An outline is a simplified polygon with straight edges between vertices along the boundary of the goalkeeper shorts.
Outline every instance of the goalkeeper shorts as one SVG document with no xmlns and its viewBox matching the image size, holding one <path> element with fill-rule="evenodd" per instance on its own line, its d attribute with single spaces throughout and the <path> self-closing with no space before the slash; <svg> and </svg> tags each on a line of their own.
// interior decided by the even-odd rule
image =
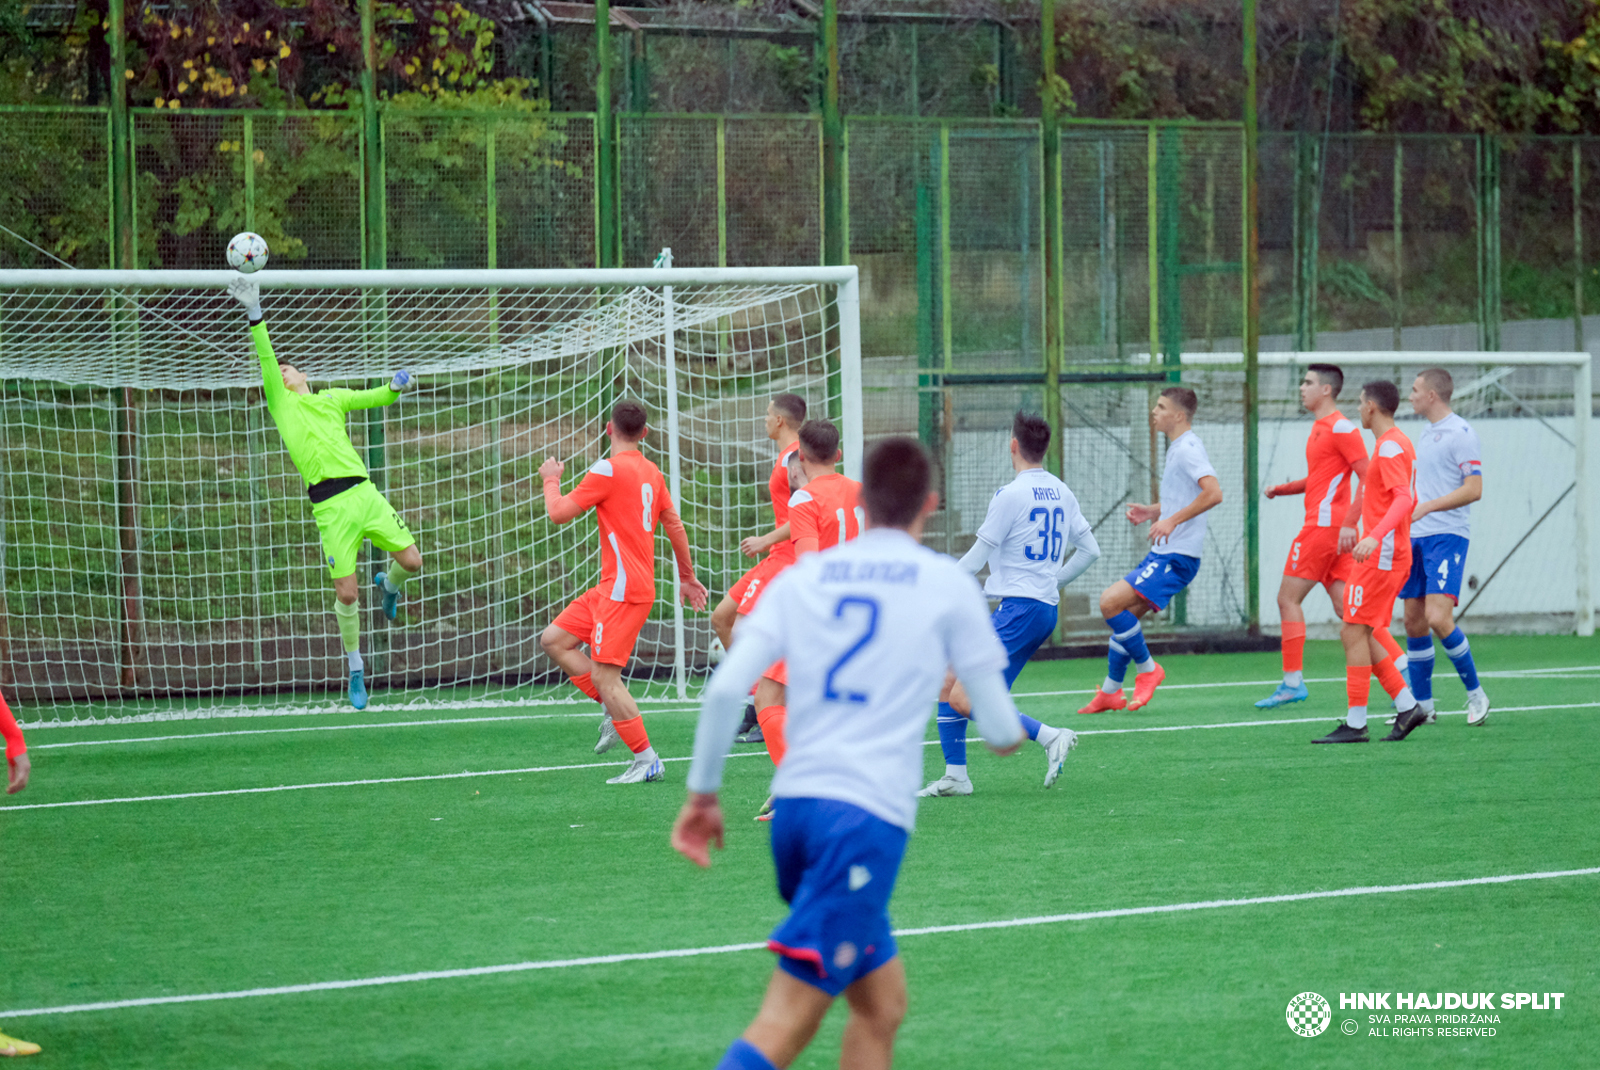
<svg viewBox="0 0 1600 1070">
<path fill-rule="evenodd" d="M 371 482 L 367 480 L 313 506 L 313 515 L 321 536 L 324 556 L 331 577 L 337 579 L 353 575 L 358 567 L 362 540 L 367 539 L 382 550 L 396 552 L 414 545 L 415 539 L 404 521 Z"/>
</svg>

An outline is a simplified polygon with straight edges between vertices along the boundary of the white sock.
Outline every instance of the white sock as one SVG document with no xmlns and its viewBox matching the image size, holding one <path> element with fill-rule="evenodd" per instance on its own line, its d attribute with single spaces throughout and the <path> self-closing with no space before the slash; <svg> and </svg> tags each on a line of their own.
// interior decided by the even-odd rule
<svg viewBox="0 0 1600 1070">
<path fill-rule="evenodd" d="M 1403 650 L 1400 655 L 1395 659 L 1395 666 L 1398 671 L 1404 675 L 1408 673 L 1409 665 L 1409 657 Z"/>
<path fill-rule="evenodd" d="M 1417 702 L 1409 686 L 1403 686 L 1401 691 L 1394 699 L 1396 710 L 1407 710 L 1417 705 Z"/>
<path fill-rule="evenodd" d="M 1114 694 L 1123 689 L 1123 683 L 1107 676 L 1099 689 L 1106 694 Z"/>
<path fill-rule="evenodd" d="M 1367 706 L 1360 706 L 1358 707 L 1349 707 L 1347 715 L 1347 724 L 1351 727 L 1357 729 L 1365 728 L 1367 724 Z"/>
<path fill-rule="evenodd" d="M 1485 694 L 1484 690 L 1481 686 L 1470 690 L 1467 693 L 1469 697 L 1483 697 Z"/>
<path fill-rule="evenodd" d="M 1427 700 L 1419 700 L 1419 704 L 1423 711 L 1430 714 L 1435 712 L 1434 700 L 1430 698 Z"/>
<path fill-rule="evenodd" d="M 350 672 L 361 671 L 364 669 L 364 662 L 358 650 L 348 652 L 348 661 Z"/>
<path fill-rule="evenodd" d="M 1055 741 L 1061 730 L 1052 726 L 1041 724 L 1038 735 L 1035 742 L 1044 747 L 1048 747 L 1051 743 Z"/>
<path fill-rule="evenodd" d="M 969 779 L 966 765 L 953 765 L 947 763 L 945 769 L 945 776 L 957 780 L 964 781 Z"/>
<path fill-rule="evenodd" d="M 1298 670 L 1291 672 L 1285 672 L 1283 678 L 1283 683 L 1285 687 L 1293 689 L 1303 685 L 1303 670 Z"/>
<path fill-rule="evenodd" d="M 1140 662 L 1136 663 L 1136 669 L 1139 674 L 1144 674 L 1154 671 L 1156 664 L 1152 657 Z"/>
<path fill-rule="evenodd" d="M 634 754 L 634 761 L 637 763 L 648 763 L 656 761 L 659 757 L 653 745 L 648 747 L 645 751 Z"/>
</svg>

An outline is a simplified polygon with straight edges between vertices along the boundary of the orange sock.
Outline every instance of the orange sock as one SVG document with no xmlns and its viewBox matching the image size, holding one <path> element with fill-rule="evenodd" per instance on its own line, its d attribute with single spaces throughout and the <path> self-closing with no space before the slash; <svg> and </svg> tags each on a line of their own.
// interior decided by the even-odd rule
<svg viewBox="0 0 1600 1070">
<path fill-rule="evenodd" d="M 1306 630 L 1304 622 L 1283 622 L 1282 627 L 1282 665 L 1285 673 L 1302 671 Z"/>
<path fill-rule="evenodd" d="M 1371 666 L 1362 665 L 1360 666 L 1347 666 L 1347 697 L 1348 705 L 1353 708 L 1367 706 L 1371 676 Z"/>
<path fill-rule="evenodd" d="M 1373 666 L 1373 671 L 1384 690 L 1391 699 L 1397 698 L 1405 685 L 1405 681 L 1392 659 L 1387 659 L 1383 662 Z"/>
<path fill-rule="evenodd" d="M 612 726 L 622 740 L 635 755 L 650 749 L 650 743 L 647 732 L 642 721 L 642 715 L 625 721 L 613 721 Z"/>
<path fill-rule="evenodd" d="M 1385 652 L 1385 662 L 1392 667 L 1396 665 L 1403 652 L 1395 639 L 1389 632 L 1387 628 L 1373 628 L 1373 636 Z"/>
<path fill-rule="evenodd" d="M 786 752 L 786 743 L 784 733 L 786 717 L 786 707 L 782 705 L 774 705 L 761 709 L 758 713 L 758 719 L 769 754 L 775 765 L 780 765 Z"/>
<path fill-rule="evenodd" d="M 600 701 L 599 693 L 592 681 L 590 673 L 585 673 L 570 678 L 573 685 L 590 698 L 598 702 Z"/>
</svg>

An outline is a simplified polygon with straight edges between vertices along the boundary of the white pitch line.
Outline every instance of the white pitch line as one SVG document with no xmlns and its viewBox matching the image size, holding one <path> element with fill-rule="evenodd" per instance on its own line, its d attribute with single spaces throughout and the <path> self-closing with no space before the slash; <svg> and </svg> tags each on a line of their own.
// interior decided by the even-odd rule
<svg viewBox="0 0 1600 1070">
<path fill-rule="evenodd" d="M 766 942 L 744 943 L 483 966 L 210 993 L 164 996 L 0 1011 L 0 1019 L 8 1019 L 176 1004 L 256 998 L 545 970 L 707 956 L 765 949 Z M 1323 899 L 1403 893 L 1596 875 L 1600 873 L 1600 867 L 1392 885 L 1368 886 L 1244 898 L 1132 907 L 894 930 L 897 938 L 1025 927 L 1151 915 L 1291 903 Z"/>
<path fill-rule="evenodd" d="M 1157 726 L 1111 729 L 1089 729 L 1077 730 L 1077 735 L 1184 731 L 1195 730 L 1283 725 L 1307 723 L 1325 723 L 1332 718 L 1337 719 L 1335 714 L 1326 714 L 1322 716 L 1290 719 L 1241 721 L 1191 725 Z M 1546 710 L 1596 708 L 1600 706 L 1600 702 L 1524 706 L 1516 707 L 1492 707 L 1494 713 L 1539 711 Z M 1468 710 L 1454 711 L 1437 711 L 1437 717 L 1467 716 Z"/>
<path fill-rule="evenodd" d="M 292 733 L 341 731 L 349 730 L 448 725 L 532 720 L 596 718 L 595 712 L 582 713 L 510 715 L 493 717 L 454 718 L 341 725 L 313 725 L 282 728 L 177 734 L 147 737 L 127 737 L 114 739 L 84 740 L 61 743 L 31 745 L 28 750 L 59 749 L 120 744 Z"/>
</svg>

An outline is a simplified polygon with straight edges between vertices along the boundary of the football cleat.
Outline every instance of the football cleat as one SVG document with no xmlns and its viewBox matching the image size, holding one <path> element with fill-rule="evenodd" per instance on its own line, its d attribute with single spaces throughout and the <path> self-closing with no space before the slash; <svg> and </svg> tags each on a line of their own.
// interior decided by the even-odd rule
<svg viewBox="0 0 1600 1070">
<path fill-rule="evenodd" d="M 0 1057 L 14 1057 L 38 1054 L 42 1050 L 39 1045 L 7 1036 L 0 1032 Z"/>
<path fill-rule="evenodd" d="M 969 778 L 958 779 L 947 774 L 923 788 L 917 793 L 919 797 L 942 797 L 965 796 L 973 794 L 973 785 Z"/>
<path fill-rule="evenodd" d="M 1438 716 L 1434 710 L 1429 709 L 1425 711 L 1425 719 L 1423 723 L 1428 724 L 1435 724 Z M 1386 719 L 1385 724 L 1392 726 L 1398 721 L 1399 716 L 1397 712 Z"/>
<path fill-rule="evenodd" d="M 1078 735 L 1071 730 L 1057 729 L 1058 734 L 1046 748 L 1048 765 L 1044 783 L 1045 788 L 1051 787 L 1057 780 L 1067 757 L 1078 743 Z"/>
<path fill-rule="evenodd" d="M 1110 694 L 1098 689 L 1089 703 L 1077 710 L 1078 714 L 1091 714 L 1108 711 L 1125 709 L 1127 705 L 1121 688 Z"/>
<path fill-rule="evenodd" d="M 1259 709 L 1269 709 L 1288 704 L 1305 701 L 1309 695 L 1308 689 L 1303 683 L 1292 688 L 1285 684 L 1280 683 L 1274 692 L 1267 698 L 1255 702 L 1255 707 Z"/>
<path fill-rule="evenodd" d="M 1140 673 L 1136 675 L 1134 694 L 1127 707 L 1131 711 L 1141 709 L 1150 702 L 1157 688 L 1165 679 L 1164 669 L 1157 663 L 1152 671 L 1145 673 Z"/>
<path fill-rule="evenodd" d="M 363 670 L 353 670 L 350 675 L 348 690 L 349 699 L 353 708 L 360 710 L 365 709 L 368 703 L 368 694 L 364 684 L 364 677 Z"/>
<path fill-rule="evenodd" d="M 616 731 L 610 716 L 602 713 L 598 740 L 594 747 L 594 754 L 604 754 L 620 741 L 620 737 Z"/>
<path fill-rule="evenodd" d="M 773 818 L 775 811 L 775 797 L 769 795 L 753 820 L 760 822 L 770 822 Z"/>
<path fill-rule="evenodd" d="M 1396 723 L 1388 735 L 1383 737 L 1381 741 L 1402 741 L 1416 728 L 1425 723 L 1427 719 L 1426 712 L 1419 705 L 1413 707 L 1397 715 Z"/>
<path fill-rule="evenodd" d="M 1490 702 L 1486 694 L 1481 690 L 1468 694 L 1467 711 L 1467 725 L 1472 726 L 1477 726 L 1485 723 L 1491 708 Z"/>
<path fill-rule="evenodd" d="M 385 585 L 386 573 L 380 572 L 375 574 L 374 584 L 381 599 L 382 610 L 386 618 L 391 621 L 395 621 L 397 614 L 398 592 L 390 592 Z"/>
<path fill-rule="evenodd" d="M 659 757 L 642 759 L 636 757 L 626 770 L 619 776 L 607 779 L 607 784 L 630 784 L 664 780 L 664 766 Z"/>
<path fill-rule="evenodd" d="M 1353 728 L 1346 722 L 1341 721 L 1332 732 L 1326 736 L 1310 741 L 1315 744 L 1356 743 L 1370 741 L 1367 727 Z"/>
</svg>

